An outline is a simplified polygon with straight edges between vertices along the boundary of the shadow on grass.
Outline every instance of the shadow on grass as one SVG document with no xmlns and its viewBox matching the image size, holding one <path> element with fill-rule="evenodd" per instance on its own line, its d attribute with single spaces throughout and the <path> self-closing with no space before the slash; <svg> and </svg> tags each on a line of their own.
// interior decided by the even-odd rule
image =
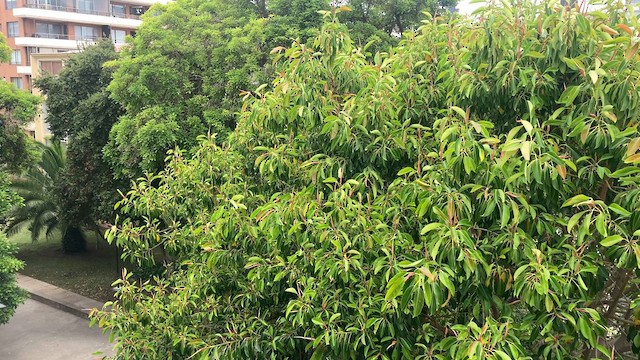
<svg viewBox="0 0 640 360">
<path fill-rule="evenodd" d="M 25 262 L 25 268 L 20 272 L 23 274 L 99 301 L 108 301 L 113 299 L 113 292 L 110 285 L 120 276 L 117 266 L 116 249 L 92 233 L 87 233 L 87 252 L 80 254 L 64 254 L 61 247 L 61 234 L 55 234 L 49 239 L 42 238 L 33 244 L 29 230 L 24 230 L 8 239 L 19 246 L 18 258 Z"/>
</svg>

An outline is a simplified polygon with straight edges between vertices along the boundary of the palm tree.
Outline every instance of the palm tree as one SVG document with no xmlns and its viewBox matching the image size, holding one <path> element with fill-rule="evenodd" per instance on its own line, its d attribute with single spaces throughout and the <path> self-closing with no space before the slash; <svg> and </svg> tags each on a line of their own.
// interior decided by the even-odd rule
<svg viewBox="0 0 640 360">
<path fill-rule="evenodd" d="M 62 243 L 64 252 L 78 252 L 86 250 L 86 242 L 79 228 L 60 221 L 59 208 L 54 199 L 53 193 L 56 185 L 66 165 L 66 155 L 64 147 L 58 140 L 48 145 L 39 144 L 42 154 L 40 162 L 23 174 L 12 178 L 12 189 L 24 199 L 24 204 L 11 208 L 8 214 L 7 233 L 10 237 L 17 233 L 27 225 L 32 234 L 32 241 L 37 241 L 43 231 L 49 239 L 55 231 L 59 231 L 63 237 Z"/>
</svg>

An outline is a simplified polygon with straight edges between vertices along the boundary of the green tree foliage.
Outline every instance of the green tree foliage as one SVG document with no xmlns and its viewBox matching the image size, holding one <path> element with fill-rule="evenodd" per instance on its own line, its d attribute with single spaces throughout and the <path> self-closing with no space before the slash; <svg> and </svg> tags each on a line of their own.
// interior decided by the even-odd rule
<svg viewBox="0 0 640 360">
<path fill-rule="evenodd" d="M 23 263 L 14 257 L 17 250 L 15 244 L 8 241 L 3 231 L 3 220 L 6 213 L 10 207 L 20 203 L 20 198 L 13 192 L 9 190 L 10 183 L 6 173 L 0 171 L 0 303 L 7 307 L 0 309 L 0 325 L 8 322 L 18 305 L 24 302 L 27 296 L 26 292 L 18 287 L 16 280 L 15 273 L 23 268 Z"/>
<path fill-rule="evenodd" d="M 49 236 L 60 224 L 58 215 L 59 211 L 53 199 L 53 189 L 58 178 L 66 165 L 66 155 L 61 142 L 55 142 L 50 146 L 38 145 L 42 153 L 41 159 L 36 166 L 30 167 L 23 175 L 13 177 L 11 187 L 24 201 L 24 204 L 12 207 L 9 212 L 9 220 L 6 231 L 11 235 L 18 233 L 23 227 L 28 226 L 34 242 L 38 240 L 43 231 Z"/>
<path fill-rule="evenodd" d="M 423 12 L 428 12 L 434 15 L 440 15 L 445 13 L 456 6 L 458 0 L 350 0 L 345 2 L 352 10 L 340 16 L 349 23 L 370 24 L 373 28 L 382 30 L 386 32 L 390 35 L 394 34 L 401 34 L 405 31 L 410 30 L 415 30 L 423 19 Z"/>
<path fill-rule="evenodd" d="M 265 1 L 179 0 L 165 5 L 155 6 L 144 18 L 144 22 L 128 46 L 123 48 L 119 59 L 111 63 L 115 69 L 114 78 L 109 88 L 113 98 L 124 107 L 125 113 L 111 131 L 110 140 L 104 151 L 109 163 L 115 168 L 117 177 L 133 179 L 148 171 L 156 172 L 163 168 L 166 151 L 176 146 L 189 150 L 197 145 L 196 136 L 208 133 L 216 133 L 220 141 L 225 140 L 228 133 L 235 128 L 237 115 L 241 105 L 241 93 L 271 80 L 274 74 L 269 55 L 273 48 L 287 46 L 297 38 L 303 43 L 315 37 L 322 23 L 318 10 L 330 10 L 328 0 L 279 0 Z M 355 0 L 353 6 L 358 10 L 344 20 L 355 32 L 358 44 L 362 46 L 371 43 L 369 51 L 386 50 L 398 40 L 389 34 L 396 32 L 416 28 L 421 12 L 427 9 L 427 2 L 415 1 L 375 1 L 362 5 Z M 449 4 L 448 0 L 437 4 Z"/>
<path fill-rule="evenodd" d="M 13 170 L 17 170 L 31 163 L 35 157 L 35 153 L 29 138 L 22 128 L 29 122 L 32 121 L 37 111 L 37 106 L 40 100 L 39 98 L 25 91 L 18 89 L 10 83 L 3 81 L 0 84 L 0 167 L 5 167 Z"/>
<path fill-rule="evenodd" d="M 77 225 L 65 221 L 61 214 L 62 210 L 57 202 L 56 188 L 66 168 L 67 161 L 65 148 L 58 140 L 49 145 L 38 144 L 42 153 L 41 159 L 36 166 L 31 167 L 25 172 L 19 176 L 14 177 L 11 182 L 11 189 L 17 193 L 24 201 L 24 203 L 15 205 L 9 210 L 6 230 L 9 236 L 14 235 L 27 226 L 31 233 L 33 242 L 37 241 L 43 232 L 49 237 L 56 231 L 60 232 L 63 237 L 62 243 L 64 251 L 69 253 L 85 251 L 86 247 L 85 239 L 81 236 L 75 236 L 78 232 Z"/>
<path fill-rule="evenodd" d="M 486 7 L 479 20 L 430 21 L 392 52 L 367 61 L 335 21 L 328 22 L 312 47 L 297 43 L 281 55 L 286 67 L 269 90 L 249 95 L 237 131 L 229 145 L 221 147 L 206 138 L 192 159 L 186 161 L 181 151 L 172 151 L 166 171 L 139 182 L 120 204 L 123 217 L 109 237 L 125 248 L 125 258 L 142 263 L 156 260 L 155 249 L 163 248 L 166 276 L 147 282 L 135 282 L 126 274 L 112 312 L 99 312 L 96 319 L 119 339 L 117 358 L 412 359 L 588 359 L 633 358 L 638 284 L 640 225 L 640 141 L 636 112 L 640 99 L 640 56 L 634 34 L 638 20 L 614 9 L 587 14 L 546 1 L 539 5 L 520 0 L 512 7 Z"/>
<path fill-rule="evenodd" d="M 15 273 L 23 268 L 23 263 L 14 257 L 17 250 L 15 244 L 9 242 L 3 231 L 4 226 L 4 217 L 7 211 L 13 206 L 20 203 L 21 199 L 14 192 L 9 190 L 10 182 L 6 173 L 0 169 L 0 303 L 6 306 L 0 310 L 0 325 L 8 322 L 18 305 L 24 302 L 27 296 L 26 292 L 18 287 L 16 280 Z"/>
<path fill-rule="evenodd" d="M 112 65 L 116 67 L 113 81 L 109 87 L 114 99 L 125 107 L 126 113 L 112 129 L 110 142 L 104 151 L 119 176 L 135 178 L 144 171 L 154 171 L 162 168 L 166 151 L 178 145 L 189 150 L 196 142 L 196 136 L 210 132 L 225 134 L 235 126 L 235 114 L 241 101 L 240 91 L 255 87 L 268 79 L 264 67 L 269 49 L 264 48 L 264 29 L 267 19 L 257 19 L 255 8 L 249 1 L 195 0 L 179 0 L 165 5 L 155 6 L 144 18 L 143 24 L 137 31 L 129 46 L 123 48 L 119 59 Z"/>
<path fill-rule="evenodd" d="M 35 116 L 39 99 L 25 91 L 20 90 L 8 82 L 0 81 L 0 302 L 7 307 L 0 309 L 0 324 L 5 324 L 14 313 L 16 308 L 26 299 L 26 292 L 17 286 L 15 273 L 21 269 L 24 264 L 15 258 L 16 249 L 14 245 L 7 240 L 3 232 L 3 225 L 6 213 L 11 207 L 20 203 L 21 199 L 9 187 L 10 183 L 8 177 L 7 171 L 18 171 L 29 163 L 31 159 L 35 158 L 32 146 L 22 127 Z M 0 36 L 0 61 L 8 62 L 12 50 L 7 44 L 4 36 Z"/>
<path fill-rule="evenodd" d="M 56 203 L 60 210 L 58 214 L 63 222 L 93 228 L 98 220 L 109 220 L 113 218 L 113 206 L 118 198 L 117 188 L 124 185 L 115 181 L 109 166 L 103 158 L 102 149 L 108 142 L 110 129 L 122 113 L 121 107 L 110 97 L 106 88 L 112 78 L 113 69 L 102 67 L 107 62 L 116 59 L 117 54 L 112 43 L 108 39 L 86 48 L 82 52 L 71 56 L 59 76 L 48 76 L 37 80 L 36 84 L 46 96 L 46 103 L 48 108 L 47 121 L 54 135 L 58 138 L 67 138 L 67 165 L 56 181 L 54 193 Z"/>
</svg>

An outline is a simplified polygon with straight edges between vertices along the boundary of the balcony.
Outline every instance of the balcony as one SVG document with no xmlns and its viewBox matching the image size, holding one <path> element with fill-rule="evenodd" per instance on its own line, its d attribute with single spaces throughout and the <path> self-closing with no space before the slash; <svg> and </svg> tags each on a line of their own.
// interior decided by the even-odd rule
<svg viewBox="0 0 640 360">
<path fill-rule="evenodd" d="M 86 45 L 94 43 L 97 40 L 93 38 L 75 39 L 70 39 L 68 35 L 64 34 L 46 33 L 34 33 L 32 34 L 28 34 L 24 37 L 19 37 L 15 38 L 15 44 L 18 46 L 48 48 L 70 50 L 77 50 Z"/>
<path fill-rule="evenodd" d="M 71 7 L 67 7 L 35 3 L 29 0 L 23 7 L 13 9 L 13 15 L 20 18 L 28 18 L 40 20 L 63 22 L 71 22 L 81 24 L 106 25 L 122 28 L 128 28 L 133 29 L 138 27 L 141 23 L 139 16 L 126 14 L 111 14 L 110 12 L 90 11 Z"/>
<path fill-rule="evenodd" d="M 155 4 L 158 3 L 162 4 L 166 4 L 171 0 L 118 0 L 115 2 L 120 3 L 124 3 L 134 5 L 150 6 Z"/>
<path fill-rule="evenodd" d="M 17 66 L 17 73 L 23 75 L 31 75 L 32 73 L 32 71 L 31 66 Z"/>
<path fill-rule="evenodd" d="M 31 1 L 27 1 L 25 7 L 29 8 L 38 9 L 50 10 L 83 14 L 105 16 L 110 16 L 122 18 L 133 19 L 140 20 L 140 15 L 126 14 L 120 13 L 116 13 L 104 11 L 91 10 L 81 9 L 73 7 L 61 6 L 46 4 L 40 4 L 36 2 Z"/>
</svg>

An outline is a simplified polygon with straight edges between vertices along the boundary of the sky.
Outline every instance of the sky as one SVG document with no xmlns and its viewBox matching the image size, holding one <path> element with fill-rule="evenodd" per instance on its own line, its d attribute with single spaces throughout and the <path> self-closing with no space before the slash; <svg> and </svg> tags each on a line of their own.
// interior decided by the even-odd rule
<svg viewBox="0 0 640 360">
<path fill-rule="evenodd" d="M 482 3 L 476 4 L 470 4 L 470 0 L 462 0 L 458 2 L 457 8 L 461 14 L 469 14 L 475 10 L 483 5 Z"/>
</svg>

